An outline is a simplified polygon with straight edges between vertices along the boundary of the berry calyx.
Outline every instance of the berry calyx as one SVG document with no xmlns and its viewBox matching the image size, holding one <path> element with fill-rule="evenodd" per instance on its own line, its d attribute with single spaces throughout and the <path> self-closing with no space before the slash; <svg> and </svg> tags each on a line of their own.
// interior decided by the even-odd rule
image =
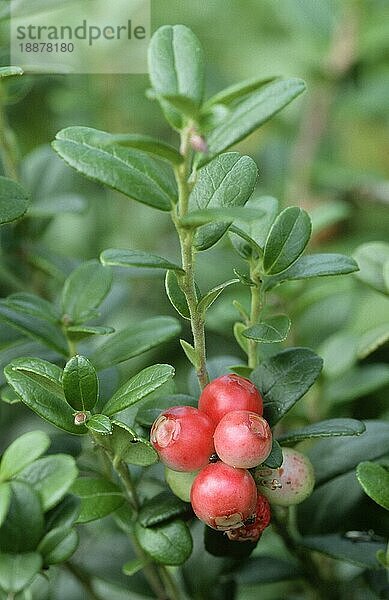
<svg viewBox="0 0 389 600">
<path fill-rule="evenodd" d="M 313 468 L 312 464 L 306 456 L 296 450 L 289 448 L 283 448 L 283 462 L 280 468 L 274 470 L 257 468 L 254 473 L 254 477 L 258 487 L 259 492 L 265 496 L 271 504 L 282 506 L 288 506 L 298 504 L 305 500 L 313 491 L 315 481 Z"/>
<path fill-rule="evenodd" d="M 158 417 L 151 428 L 150 439 L 153 446 L 158 453 L 161 461 L 172 470 L 190 472 L 197 471 L 206 465 L 214 451 L 213 435 L 214 425 L 210 418 L 204 413 L 195 408 L 188 406 L 180 406 L 167 409 Z"/>
<path fill-rule="evenodd" d="M 248 541 L 257 542 L 265 528 L 269 525 L 271 517 L 271 512 L 269 502 L 262 494 L 258 494 L 255 519 L 250 524 L 247 520 L 242 528 L 227 531 L 227 535 L 230 540 L 243 542 Z"/>
<path fill-rule="evenodd" d="M 176 496 L 185 502 L 190 502 L 190 495 L 192 484 L 198 473 L 198 471 L 192 472 L 179 472 L 165 467 L 165 479 L 171 490 Z"/>
<path fill-rule="evenodd" d="M 200 471 L 193 483 L 191 491 L 191 503 L 196 516 L 210 527 L 222 531 L 242 527 L 245 521 L 255 513 L 257 498 L 257 492 L 254 480 L 249 472 L 243 469 L 236 469 L 220 462 L 210 464 Z"/>
<path fill-rule="evenodd" d="M 231 466 L 241 468 L 251 468 L 259 465 L 267 458 L 271 451 L 272 445 L 272 434 L 268 423 L 264 418 L 253 412 L 242 410 L 236 410 L 228 413 L 221 419 L 215 430 L 214 437 L 215 450 L 222 461 Z"/>
<path fill-rule="evenodd" d="M 260 394 L 252 382 L 240 376 L 233 374 L 226 374 L 210 382 L 204 389 L 200 397 L 198 406 L 200 410 L 206 413 L 213 421 L 217 425 L 223 416 L 233 410 L 248 410 L 256 413 L 262 416 L 263 412 L 263 402 Z"/>
</svg>

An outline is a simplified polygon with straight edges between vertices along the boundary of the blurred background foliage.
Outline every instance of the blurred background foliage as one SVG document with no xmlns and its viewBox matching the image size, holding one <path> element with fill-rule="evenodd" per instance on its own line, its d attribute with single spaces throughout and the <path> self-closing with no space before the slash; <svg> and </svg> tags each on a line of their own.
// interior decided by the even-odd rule
<svg viewBox="0 0 389 600">
<path fill-rule="evenodd" d="M 207 95 L 246 77 L 277 75 L 303 77 L 308 92 L 236 148 L 254 158 L 261 173 L 255 194 L 277 196 L 282 207 L 294 204 L 302 206 L 311 214 L 314 230 L 309 252 L 336 251 L 352 255 L 361 243 L 388 239 L 389 223 L 389 6 L 387 0 L 152 0 L 152 30 L 163 24 L 183 23 L 193 29 L 203 44 L 207 58 Z M 144 98 L 149 84 L 147 75 L 56 75 L 27 75 L 1 83 L 2 110 L 17 140 L 20 179 L 33 194 L 33 204 L 26 218 L 1 230 L 0 296 L 24 289 L 55 299 L 63 280 L 76 265 L 110 247 L 147 250 L 178 261 L 178 244 L 168 216 L 80 178 L 55 156 L 49 145 L 58 130 L 71 125 L 84 125 L 113 132 L 148 133 L 177 145 L 177 137 L 164 122 L 157 103 Z M 388 331 L 388 298 L 353 275 L 302 282 L 290 282 L 272 296 L 273 307 L 282 307 L 292 318 L 292 332 L 285 344 L 312 347 L 325 361 L 320 381 L 284 421 L 289 428 L 335 415 L 374 419 L 388 417 L 389 367 L 386 363 Z M 115 269 L 115 286 L 103 305 L 98 322 L 119 328 L 154 314 L 175 314 L 165 295 L 162 272 Z M 308 533 L 337 531 L 341 523 L 343 528 L 375 528 L 383 536 L 389 527 L 387 514 L 364 495 L 354 476 L 347 483 L 347 494 L 353 497 L 353 510 L 337 511 L 346 483 L 320 492 L 336 515 L 332 522 L 305 519 L 311 512 L 308 500 L 301 522 Z M 225 292 L 208 313 L 208 357 L 231 355 L 230 365 L 244 359 L 231 329 L 238 316 L 231 300 L 248 304 L 248 288 L 235 286 Z M 124 579 L 119 567 L 129 551 L 125 542 L 108 520 L 104 534 L 104 548 L 99 549 L 96 539 L 102 539 L 101 524 L 89 528 L 78 555 L 93 552 L 93 570 L 119 585 Z M 226 235 L 212 250 L 198 255 L 197 278 L 202 291 L 233 276 L 233 268 L 243 266 Z M 176 365 L 178 391 L 185 393 L 188 367 L 177 339 L 151 355 L 146 354 L 102 375 L 108 395 L 121 377 L 156 359 Z M 43 424 L 20 405 L 0 404 L 1 449 L 24 430 Z M 0 359 L 2 368 L 12 358 L 6 350 L 20 335 L 6 325 L 0 325 Z M 69 580 L 62 586 L 63 573 L 47 598 L 83 598 L 77 586 L 69 596 Z M 79 453 L 78 441 L 55 434 L 55 450 Z M 286 597 L 284 583 L 261 586 L 261 599 Z M 256 553 L 285 553 L 268 531 Z M 248 585 L 251 575 L 240 576 L 240 599 L 256 598 L 258 587 Z M 358 568 L 336 563 L 344 582 L 359 577 Z M 7 64 L 6 23 L 2 23 L 3 64 Z M 222 563 L 208 563 L 210 578 L 218 576 Z M 267 354 L 279 351 L 281 344 L 268 344 L 262 351 Z M 124 599 L 118 587 L 100 593 Z M 185 572 L 189 587 L 194 585 L 189 565 Z M 37 348 L 36 354 L 49 359 L 47 351 Z M 54 197 L 58 211 L 48 209 Z M 363 584 L 360 598 L 369 598 Z M 184 338 L 189 339 L 189 328 L 184 324 Z M 134 594 L 139 577 L 134 576 Z"/>
</svg>

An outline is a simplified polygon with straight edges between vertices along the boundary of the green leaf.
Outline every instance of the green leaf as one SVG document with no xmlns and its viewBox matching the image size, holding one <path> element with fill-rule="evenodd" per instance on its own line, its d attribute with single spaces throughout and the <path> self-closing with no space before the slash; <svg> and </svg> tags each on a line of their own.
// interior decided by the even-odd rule
<svg viewBox="0 0 389 600">
<path fill-rule="evenodd" d="M 65 528 L 69 529 L 75 522 L 79 514 L 80 506 L 80 500 L 72 494 L 67 494 L 59 504 L 45 514 L 46 530 L 57 528 Z"/>
<path fill-rule="evenodd" d="M 51 530 L 46 534 L 39 544 L 38 549 L 43 558 L 45 566 L 46 565 L 58 564 L 67 560 L 73 555 L 77 548 L 79 541 L 78 535 L 75 529 L 70 529 L 67 527 L 59 527 Z"/>
<path fill-rule="evenodd" d="M 289 348 L 269 358 L 253 371 L 251 378 L 253 382 L 261 392 L 264 402 L 264 416 L 273 427 L 311 387 L 321 372 L 323 360 L 308 348 Z"/>
<path fill-rule="evenodd" d="M 83 425 L 74 425 L 74 411 L 66 402 L 62 386 L 62 369 L 48 362 L 38 358 L 19 358 L 11 362 L 4 370 L 7 381 L 27 406 L 41 417 L 61 429 L 74 434 L 84 434 L 87 430 Z"/>
<path fill-rule="evenodd" d="M 242 156 L 235 151 L 218 156 L 199 171 L 198 178 L 189 198 L 189 208 L 190 212 L 198 210 L 228 208 L 242 206 L 247 202 L 255 187 L 258 175 L 258 170 L 254 161 L 249 156 Z M 198 250 L 206 250 L 216 243 L 224 234 L 230 225 L 229 221 L 222 223 L 212 223 L 201 228 L 196 232 L 195 245 Z"/>
<path fill-rule="evenodd" d="M 306 89 L 302 79 L 292 78 L 284 80 L 276 80 L 251 93 L 248 97 L 237 103 L 231 110 L 227 118 L 214 128 L 207 140 L 209 154 L 201 158 L 200 163 L 203 164 L 211 159 L 213 155 L 219 154 L 244 138 L 267 121 Z"/>
<path fill-rule="evenodd" d="M 227 87 L 214 95 L 204 103 L 203 109 L 207 110 L 208 108 L 217 104 L 229 104 L 235 100 L 243 97 L 269 83 L 275 79 L 274 77 L 269 77 L 265 78 L 261 77 L 254 77 L 242 81 Z"/>
<path fill-rule="evenodd" d="M 237 252 L 245 258 L 250 257 L 253 251 L 260 257 L 262 254 L 262 249 L 264 248 L 269 231 L 279 211 L 279 203 L 276 198 L 269 196 L 254 196 L 248 200 L 245 206 L 251 209 L 260 209 L 258 218 L 246 223 L 237 221 L 230 229 L 230 233 L 234 233 L 245 241 L 237 241 L 234 236 L 230 236 Z"/>
<path fill-rule="evenodd" d="M 310 238 L 311 232 L 311 224 L 309 216 L 303 209 L 296 207 L 288 207 L 276 218 L 269 232 L 266 242 L 264 251 L 263 264 L 265 272 L 269 274 L 276 274 L 286 270 L 291 264 L 295 262 L 304 250 Z"/>
<path fill-rule="evenodd" d="M 181 565 L 188 559 L 192 551 L 193 543 L 189 530 L 185 523 L 179 520 L 176 520 L 150 528 L 144 527 L 138 522 L 135 527 L 135 533 L 139 543 L 142 548 L 155 562 L 168 565 Z"/>
<path fill-rule="evenodd" d="M 102 414 L 94 414 L 86 423 L 86 427 L 91 431 L 103 435 L 108 435 L 112 433 L 112 424 L 110 418 Z"/>
<path fill-rule="evenodd" d="M 133 324 L 121 331 L 110 336 L 108 340 L 99 347 L 91 356 L 91 360 L 97 370 L 106 368 L 129 359 L 172 339 L 180 333 L 180 326 L 178 320 L 172 317 L 158 316 L 143 321 L 139 324 Z"/>
<path fill-rule="evenodd" d="M 349 402 L 357 398 L 364 397 L 389 384 L 389 365 L 385 364 L 367 364 L 350 369 L 335 379 L 325 381 L 323 392 L 328 403 L 338 403 Z"/>
<path fill-rule="evenodd" d="M 173 394 L 170 395 L 154 398 L 145 401 L 139 409 L 136 416 L 136 421 L 141 425 L 145 427 L 151 427 L 153 423 L 165 409 L 175 406 L 190 406 L 197 407 L 197 400 L 192 396 L 184 394 Z"/>
<path fill-rule="evenodd" d="M 335 418 L 311 424 L 297 430 L 287 432 L 277 437 L 278 441 L 286 445 L 297 443 L 305 439 L 333 437 L 340 436 L 360 436 L 366 429 L 364 423 L 355 419 L 343 418 Z"/>
<path fill-rule="evenodd" d="M 66 494 L 77 476 L 78 472 L 74 458 L 66 454 L 56 454 L 38 459 L 28 466 L 18 475 L 18 479 L 29 483 L 41 497 L 42 505 L 45 512 L 57 504 Z"/>
<path fill-rule="evenodd" d="M 262 464 L 262 465 L 271 469 L 276 469 L 281 466 L 283 462 L 283 458 L 282 449 L 280 445 L 277 440 L 276 441 L 273 436 L 272 443 L 272 448 L 270 454 Z"/>
<path fill-rule="evenodd" d="M 94 315 L 94 311 L 102 302 L 110 290 L 112 282 L 112 273 L 110 269 L 106 269 L 96 260 L 92 260 L 82 264 L 72 272 L 65 282 L 62 293 L 62 306 L 63 314 L 68 315 L 71 319 L 72 323 L 78 323 L 86 320 Z"/>
<path fill-rule="evenodd" d="M 4 521 L 8 512 L 11 498 L 11 488 L 8 482 L 0 483 L 0 528 Z"/>
<path fill-rule="evenodd" d="M 318 536 L 304 536 L 301 540 L 301 544 L 306 548 L 319 552 L 336 559 L 352 563 L 361 567 L 371 569 L 379 569 L 379 564 L 376 558 L 376 552 L 381 549 L 385 548 L 384 544 L 376 542 L 364 542 L 360 541 L 356 542 L 346 538 L 340 534 L 329 534 Z"/>
<path fill-rule="evenodd" d="M 261 209 L 252 209 L 241 206 L 231 206 L 233 207 L 217 208 L 211 208 L 196 210 L 190 213 L 180 220 L 180 224 L 185 227 L 192 228 L 196 228 L 209 223 L 224 223 L 228 222 L 232 223 L 234 220 L 251 221 L 257 219 L 261 214 Z"/>
<path fill-rule="evenodd" d="M 203 315 L 205 315 L 205 313 L 208 309 L 215 301 L 223 291 L 225 289 L 230 286 L 234 284 L 239 283 L 239 279 L 233 279 L 222 283 L 208 291 L 201 299 L 198 304 L 198 312 Z"/>
<path fill-rule="evenodd" d="M 9 295 L 7 299 L 10 305 L 16 309 L 19 309 L 27 314 L 56 323 L 60 320 L 60 315 L 56 307 L 50 302 L 34 294 L 26 292 L 20 292 Z"/>
<path fill-rule="evenodd" d="M 146 501 L 139 512 L 138 521 L 142 527 L 151 527 L 185 514 L 188 512 L 188 504 L 179 499 L 177 496 L 168 491 L 164 491 L 149 500 Z"/>
<path fill-rule="evenodd" d="M 103 412 L 109 416 L 126 409 L 163 385 L 167 381 L 173 377 L 175 372 L 172 366 L 164 364 L 157 364 L 144 369 L 132 377 L 119 388 L 103 408 Z"/>
<path fill-rule="evenodd" d="M 274 583 L 301 578 L 302 574 L 299 566 L 289 561 L 271 556 L 257 556 L 250 559 L 240 568 L 236 575 L 236 580 L 238 584 L 247 585 Z"/>
<path fill-rule="evenodd" d="M 113 419 L 113 433 L 107 440 L 114 454 L 116 459 L 120 459 L 130 464 L 146 467 L 158 461 L 158 455 L 149 441 L 141 437 L 126 424 Z"/>
<path fill-rule="evenodd" d="M 389 473 L 388 469 L 378 464 L 366 461 L 359 464 L 356 472 L 357 478 L 365 493 L 378 504 L 387 510 L 389 510 Z"/>
<path fill-rule="evenodd" d="M 56 216 L 60 213 L 82 213 L 86 211 L 87 207 L 87 202 L 85 198 L 77 194 L 65 193 L 64 194 L 40 198 L 31 204 L 28 213 L 29 218 L 51 218 Z"/>
<path fill-rule="evenodd" d="M 317 442 L 309 451 L 309 457 L 313 463 L 315 470 L 316 484 L 321 485 L 332 479 L 355 469 L 360 462 L 377 460 L 389 453 L 389 423 L 378 421 L 365 421 L 366 430 L 362 436 L 346 438 L 341 437 L 324 439 Z"/>
<path fill-rule="evenodd" d="M 85 356 L 77 355 L 71 358 L 66 364 L 63 371 L 62 381 L 65 397 L 69 405 L 77 411 L 88 411 L 92 410 L 98 400 L 99 390 L 99 384 L 96 372 L 90 361 Z"/>
<path fill-rule="evenodd" d="M 1 67 L 0 70 L 0 79 L 3 78 L 11 76 L 19 76 L 23 74 L 23 70 L 21 67 L 15 66 L 7 66 L 5 67 Z"/>
<path fill-rule="evenodd" d="M 148 56 L 150 80 L 157 95 L 164 97 L 177 97 L 191 102 L 195 108 L 201 105 L 204 87 L 204 60 L 203 51 L 199 41 L 190 29 L 182 25 L 166 25 L 158 29 L 154 34 L 150 42 Z"/>
<path fill-rule="evenodd" d="M 243 351 L 247 354 L 248 354 L 248 339 L 242 335 L 244 333 L 242 332 L 246 330 L 246 325 L 239 321 L 234 324 L 233 329 L 234 336 L 237 342 Z"/>
<path fill-rule="evenodd" d="M 120 488 L 110 481 L 103 479 L 84 477 L 76 480 L 72 486 L 71 492 L 81 499 L 80 513 L 76 523 L 84 523 L 99 519 L 113 512 L 123 504 L 124 498 Z"/>
<path fill-rule="evenodd" d="M 72 167 L 90 179 L 94 180 L 120 192 L 133 199 L 158 209 L 168 211 L 172 209 L 172 203 L 176 202 L 177 190 L 172 172 L 167 166 L 151 157 L 145 152 L 120 146 L 121 145 L 110 144 L 111 134 L 86 127 L 70 127 L 60 131 L 52 145 L 55 151 Z"/>
<path fill-rule="evenodd" d="M 145 268 L 168 269 L 175 271 L 184 272 L 181 267 L 161 257 L 143 251 L 126 249 L 107 249 L 100 254 L 100 259 L 103 265 L 107 265 L 123 267 L 138 267 Z"/>
<path fill-rule="evenodd" d="M 0 465 L 0 481 L 4 481 L 13 477 L 23 469 L 42 455 L 50 445 L 50 439 L 48 435 L 41 431 L 33 431 L 22 435 L 18 438 L 4 451 Z"/>
<path fill-rule="evenodd" d="M 269 343 L 279 342 L 285 340 L 289 332 L 291 324 L 289 317 L 286 315 L 274 315 L 276 316 L 269 317 L 266 322 L 262 322 L 246 329 L 241 334 L 247 338 L 252 339 L 258 342 Z"/>
<path fill-rule="evenodd" d="M 358 270 L 358 266 L 354 259 L 343 255 L 335 254 L 318 254 L 303 256 L 298 259 L 294 264 L 280 274 L 264 277 L 264 285 L 266 289 L 271 289 L 283 281 L 304 279 L 325 276 L 332 276 L 351 273 Z"/>
<path fill-rule="evenodd" d="M 184 294 L 179 286 L 179 285 L 176 273 L 173 271 L 168 270 L 166 274 L 165 281 L 165 287 L 167 295 L 171 303 L 178 313 L 184 318 L 190 320 L 190 314 L 188 305 Z"/>
<path fill-rule="evenodd" d="M 31 315 L 29 310 L 28 313 L 24 308 L 13 302 L 12 299 L 0 300 L 0 320 L 14 327 L 29 337 L 42 343 L 46 346 L 53 349 L 61 355 L 68 355 L 68 350 L 66 340 L 59 326 L 53 323 L 49 319 Z"/>
<path fill-rule="evenodd" d="M 359 279 L 374 289 L 385 294 L 389 294 L 389 289 L 385 280 L 384 268 L 385 264 L 389 259 L 389 244 L 384 242 L 370 242 L 362 245 L 357 248 L 354 254 L 355 258 L 358 263 L 360 269 L 357 275 Z"/>
<path fill-rule="evenodd" d="M 16 480 L 10 482 L 11 494 L 10 506 L 5 520 L 0 530 L 0 552 L 7 552 L 14 553 L 35 551 L 43 532 L 44 524 L 43 515 L 40 498 L 36 491 L 26 482 Z"/>
<path fill-rule="evenodd" d="M 340 331 L 327 338 L 321 345 L 319 349 L 319 353 L 322 357 L 324 361 L 323 372 L 327 377 L 336 377 L 349 370 L 355 364 L 357 357 L 357 335 L 350 332 L 344 331 Z"/>
<path fill-rule="evenodd" d="M 92 326 L 79 325 L 73 326 L 66 327 L 66 333 L 69 338 L 74 341 L 79 341 L 84 339 L 92 335 L 108 335 L 115 332 L 115 328 L 104 326 Z"/>
<path fill-rule="evenodd" d="M 28 193 L 21 185 L 14 181 L 5 177 L 0 176 L 0 225 L 17 220 L 25 214 L 29 205 L 30 198 Z"/>
<path fill-rule="evenodd" d="M 149 153 L 157 158 L 164 159 L 177 166 L 183 162 L 183 156 L 172 146 L 163 141 L 159 140 L 147 135 L 131 134 L 112 134 L 107 140 L 107 145 L 116 144 L 123 146 L 137 149 Z"/>
<path fill-rule="evenodd" d="M 191 344 L 182 339 L 180 339 L 180 343 L 183 350 L 190 363 L 191 363 L 196 370 L 199 368 L 199 358 L 195 349 Z"/>
<path fill-rule="evenodd" d="M 362 334 L 359 340 L 358 344 L 357 353 L 358 359 L 364 359 L 389 340 L 389 325 L 385 323 L 367 331 Z"/>
<path fill-rule="evenodd" d="M 42 564 L 42 560 L 41 555 L 35 552 L 30 553 L 16 554 L 0 554 L 0 588 L 7 592 L 10 597 L 28 587 L 36 575 L 40 571 Z"/>
<path fill-rule="evenodd" d="M 140 571 L 152 561 L 145 559 L 136 558 L 131 560 L 124 564 L 122 570 L 124 574 L 131 577 L 135 574 Z"/>
</svg>

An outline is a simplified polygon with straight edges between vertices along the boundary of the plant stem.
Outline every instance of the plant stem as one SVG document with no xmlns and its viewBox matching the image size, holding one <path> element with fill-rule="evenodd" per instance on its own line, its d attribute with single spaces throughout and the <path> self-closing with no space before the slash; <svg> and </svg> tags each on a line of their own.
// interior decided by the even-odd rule
<svg viewBox="0 0 389 600">
<path fill-rule="evenodd" d="M 258 266 L 256 261 L 250 261 L 250 278 L 256 284 L 250 288 L 251 292 L 251 303 L 250 318 L 246 325 L 253 326 L 257 324 L 259 320 L 261 311 L 263 307 L 263 293 L 262 293 L 260 277 L 258 271 Z M 257 349 L 258 343 L 254 340 L 248 339 L 248 366 L 253 369 L 258 365 L 258 354 Z"/>
<path fill-rule="evenodd" d="M 188 306 L 190 317 L 193 340 L 193 344 L 197 358 L 196 373 L 202 390 L 209 381 L 206 365 L 205 321 L 203 316 L 198 309 L 198 302 L 194 274 L 194 263 L 193 230 L 185 228 L 180 225 L 180 218 L 186 216 L 188 212 L 190 185 L 189 181 L 191 162 L 191 150 L 188 141 L 188 133 L 184 132 L 182 135 L 181 150 L 184 156 L 184 162 L 175 171 L 179 195 L 177 209 L 172 216 L 179 238 L 181 250 L 182 266 L 184 273 L 179 279 L 179 284 L 181 289 L 185 296 Z"/>
<path fill-rule="evenodd" d="M 164 566 L 159 567 L 161 577 L 167 591 L 168 591 L 168 595 L 169 599 L 174 600 L 180 600 L 181 595 L 174 579 L 168 568 Z"/>
</svg>

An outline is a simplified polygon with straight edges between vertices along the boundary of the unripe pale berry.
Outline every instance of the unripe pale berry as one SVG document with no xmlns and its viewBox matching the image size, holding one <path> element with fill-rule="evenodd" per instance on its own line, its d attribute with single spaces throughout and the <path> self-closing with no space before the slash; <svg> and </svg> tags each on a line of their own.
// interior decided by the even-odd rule
<svg viewBox="0 0 389 600">
<path fill-rule="evenodd" d="M 254 475 L 260 493 L 264 495 L 272 505 L 288 506 L 301 503 L 304 500 L 312 493 L 315 481 L 313 466 L 307 457 L 301 453 L 293 449 L 287 448 L 283 448 L 283 462 L 280 468 L 276 469 L 261 469 L 261 467 L 255 470 Z"/>
<path fill-rule="evenodd" d="M 264 418 L 253 412 L 242 410 L 228 412 L 220 421 L 215 430 L 214 437 L 214 442 L 216 451 L 220 459 L 228 465 L 235 467 L 248 469 L 259 465 L 267 458 L 271 451 L 272 445 L 272 434 L 268 423 Z"/>
<path fill-rule="evenodd" d="M 263 403 L 262 398 L 258 391 L 252 382 L 244 378 L 234 374 L 228 374 L 220 377 L 209 383 L 204 389 L 199 399 L 199 409 L 207 413 L 214 422 L 216 426 L 223 416 L 233 410 L 247 410 L 263 415 Z"/>
<path fill-rule="evenodd" d="M 151 430 L 150 439 L 162 462 L 172 470 L 191 472 L 198 470 L 207 464 L 210 457 L 214 452 L 213 434 L 215 426 L 207 415 L 195 408 L 188 406 L 180 406 L 167 409 L 155 421 Z"/>
<path fill-rule="evenodd" d="M 262 494 L 258 494 L 256 510 L 256 515 L 251 523 L 247 521 L 243 527 L 236 529 L 227 531 L 228 538 L 233 541 L 250 541 L 255 542 L 259 540 L 265 528 L 269 525 L 271 517 L 271 512 L 269 502 Z"/>
<path fill-rule="evenodd" d="M 191 501 L 193 509 L 198 518 L 214 529 L 225 531 L 230 529 L 242 527 L 245 520 L 255 513 L 257 498 L 257 492 L 254 480 L 249 472 L 243 469 L 236 469 L 220 461 L 210 464 L 200 471 L 193 483 L 191 493 Z"/>
<path fill-rule="evenodd" d="M 165 478 L 171 490 L 177 497 L 186 502 L 190 502 L 190 494 L 192 485 L 194 480 L 198 473 L 198 471 L 192 472 L 179 472 L 165 467 Z"/>
</svg>

